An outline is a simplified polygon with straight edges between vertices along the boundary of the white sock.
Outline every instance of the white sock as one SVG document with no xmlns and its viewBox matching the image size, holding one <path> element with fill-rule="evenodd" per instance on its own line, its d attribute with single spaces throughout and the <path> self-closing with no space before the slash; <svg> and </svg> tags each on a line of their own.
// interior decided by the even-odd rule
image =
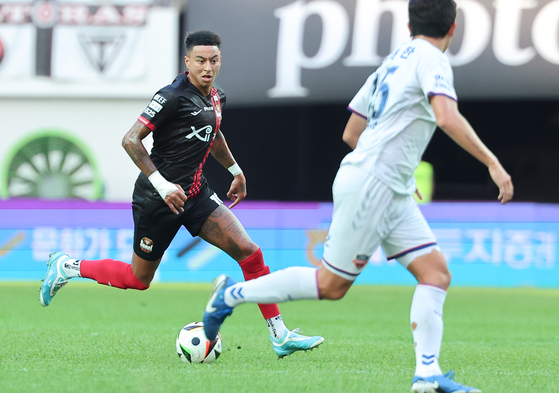
<svg viewBox="0 0 559 393">
<path fill-rule="evenodd" d="M 416 365 L 415 376 L 427 377 L 442 374 L 438 361 L 441 347 L 443 331 L 443 307 L 446 295 L 446 291 L 441 288 L 429 285 L 419 284 L 416 288 L 411 305 L 410 320 L 415 347 L 416 359 Z"/>
<path fill-rule="evenodd" d="M 282 339 L 287 329 L 280 314 L 277 316 L 266 320 L 270 333 L 271 336 L 277 340 L 278 340 Z"/>
<path fill-rule="evenodd" d="M 81 277 L 80 270 L 80 268 L 81 260 L 71 259 L 73 258 L 68 258 L 62 262 L 62 271 L 66 276 L 68 278 Z"/>
<path fill-rule="evenodd" d="M 319 294 L 316 275 L 317 269 L 308 267 L 291 267 L 244 282 L 240 282 L 228 288 L 225 292 L 225 303 L 230 306 L 233 307 L 246 302 L 252 303 L 267 304 L 282 303 L 288 301 L 308 299 L 309 300 L 319 300 Z"/>
</svg>

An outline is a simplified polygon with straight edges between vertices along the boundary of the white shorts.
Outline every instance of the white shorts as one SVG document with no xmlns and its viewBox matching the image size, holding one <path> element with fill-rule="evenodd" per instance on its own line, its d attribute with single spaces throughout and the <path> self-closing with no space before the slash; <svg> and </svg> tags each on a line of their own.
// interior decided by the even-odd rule
<svg viewBox="0 0 559 393">
<path fill-rule="evenodd" d="M 413 195 L 396 194 L 375 176 L 353 165 L 343 165 L 339 169 L 333 184 L 334 211 L 327 239 L 324 245 L 323 264 L 332 272 L 349 280 L 355 280 L 361 272 L 376 249 L 380 245 L 388 259 L 395 259 L 406 268 L 416 257 L 429 253 L 434 249 L 439 249 L 435 237 L 418 207 Z"/>
</svg>

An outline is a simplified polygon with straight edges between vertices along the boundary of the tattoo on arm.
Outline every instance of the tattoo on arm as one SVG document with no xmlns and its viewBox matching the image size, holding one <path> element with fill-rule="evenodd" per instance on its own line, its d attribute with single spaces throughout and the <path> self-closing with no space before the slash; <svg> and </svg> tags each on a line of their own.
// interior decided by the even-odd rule
<svg viewBox="0 0 559 393">
<path fill-rule="evenodd" d="M 140 122 L 136 122 L 132 128 L 125 135 L 122 142 L 122 145 L 130 157 L 142 172 L 148 176 L 152 173 L 157 170 L 142 142 L 145 137 L 151 133 L 151 130 Z"/>
<path fill-rule="evenodd" d="M 227 168 L 234 164 L 235 161 L 225 139 L 224 135 L 222 134 L 221 130 L 219 130 L 213 143 L 211 150 L 211 152 L 214 157 L 219 162 L 226 168 Z"/>
</svg>

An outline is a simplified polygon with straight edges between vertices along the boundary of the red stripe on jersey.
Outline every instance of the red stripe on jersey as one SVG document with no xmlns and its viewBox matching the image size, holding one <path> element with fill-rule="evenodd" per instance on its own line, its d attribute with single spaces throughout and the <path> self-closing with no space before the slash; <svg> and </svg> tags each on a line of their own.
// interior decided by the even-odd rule
<svg viewBox="0 0 559 393">
<path fill-rule="evenodd" d="M 201 184 L 201 177 L 204 164 L 211 150 L 214 141 L 220 126 L 221 117 L 221 113 L 220 98 L 217 90 L 214 86 L 211 91 L 211 101 L 214 108 L 214 113 L 216 117 L 216 125 L 213 137 L 210 143 L 207 151 L 203 159 L 194 175 L 193 182 L 187 194 L 187 200 L 195 196 L 199 193 Z"/>
<path fill-rule="evenodd" d="M 138 121 L 147 126 L 151 131 L 155 130 L 156 126 L 154 125 L 148 120 L 142 116 L 141 115 L 138 119 Z"/>
</svg>

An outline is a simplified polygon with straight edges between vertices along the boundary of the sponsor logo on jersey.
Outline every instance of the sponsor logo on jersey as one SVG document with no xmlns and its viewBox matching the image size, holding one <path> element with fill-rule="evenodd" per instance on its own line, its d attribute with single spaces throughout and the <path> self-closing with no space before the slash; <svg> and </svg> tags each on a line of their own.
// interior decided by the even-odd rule
<svg viewBox="0 0 559 393">
<path fill-rule="evenodd" d="M 205 111 L 213 111 L 213 107 L 204 107 L 196 111 L 191 112 L 191 115 L 194 116 L 195 116 L 202 112 L 202 110 Z"/>
<path fill-rule="evenodd" d="M 167 102 L 167 99 L 160 95 L 161 94 L 156 94 L 153 99 L 154 100 L 163 105 L 164 104 Z"/>
<path fill-rule="evenodd" d="M 157 102 L 154 100 L 152 100 L 149 105 L 149 107 L 153 109 L 157 112 L 160 112 L 161 108 L 162 110 L 162 105 Z"/>
<path fill-rule="evenodd" d="M 149 253 L 153 251 L 153 242 L 150 238 L 144 237 L 140 242 L 140 246 L 141 250 L 145 252 L 145 253 Z"/>
<path fill-rule="evenodd" d="M 187 139 L 193 139 L 191 138 L 196 137 L 200 140 L 206 142 L 210 141 L 212 134 L 213 127 L 210 125 L 208 125 L 197 130 L 194 126 L 191 126 L 191 128 L 192 132 L 184 137 Z"/>
<path fill-rule="evenodd" d="M 442 75 L 438 74 L 434 76 L 436 81 L 434 88 L 441 88 L 447 90 L 452 90 L 453 83 L 449 79 Z"/>
<path fill-rule="evenodd" d="M 213 95 L 212 97 L 215 102 L 214 103 L 215 110 L 216 116 L 217 117 L 220 122 L 222 118 L 222 114 L 220 104 L 220 99 L 218 95 Z"/>
<path fill-rule="evenodd" d="M 143 111 L 148 115 L 148 116 L 153 117 L 156 115 L 156 112 L 148 107 Z"/>
<path fill-rule="evenodd" d="M 360 269 L 364 268 L 370 258 L 370 256 L 362 254 L 356 256 L 356 260 L 355 258 L 352 262 L 358 269 Z"/>
</svg>

